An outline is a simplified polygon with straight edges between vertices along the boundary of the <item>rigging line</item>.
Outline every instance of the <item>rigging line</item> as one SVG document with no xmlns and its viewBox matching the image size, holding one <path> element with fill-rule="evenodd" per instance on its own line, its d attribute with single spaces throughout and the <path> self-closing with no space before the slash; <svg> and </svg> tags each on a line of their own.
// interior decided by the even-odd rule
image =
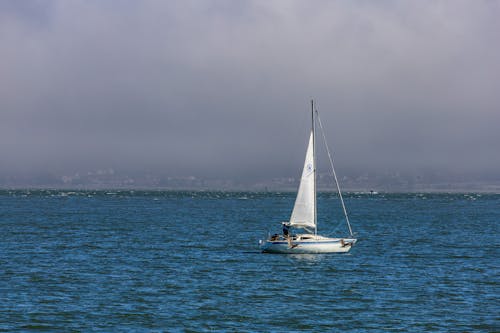
<svg viewBox="0 0 500 333">
<path fill-rule="evenodd" d="M 343 224 L 343 223 L 342 219 L 335 227 L 336 228 L 331 229 L 333 230 L 327 234 L 327 235 L 331 236 L 337 234 L 337 230 L 338 230 L 341 224 Z"/>
<path fill-rule="evenodd" d="M 348 216 L 347 212 L 342 195 L 337 177 L 334 167 L 334 161 L 327 144 L 326 138 L 322 124 L 321 119 L 317 110 L 315 110 L 319 126 L 321 130 L 322 135 L 327 152 L 329 158 L 330 164 L 339 195 L 344 214 L 347 222 L 348 227 L 350 234 L 350 236 L 353 236 L 353 234 Z"/>
</svg>

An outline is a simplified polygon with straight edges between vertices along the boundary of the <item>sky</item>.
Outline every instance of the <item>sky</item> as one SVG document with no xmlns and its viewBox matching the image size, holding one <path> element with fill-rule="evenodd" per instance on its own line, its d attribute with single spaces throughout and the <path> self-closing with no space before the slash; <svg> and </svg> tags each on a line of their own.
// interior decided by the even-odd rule
<svg viewBox="0 0 500 333">
<path fill-rule="evenodd" d="M 476 179 L 500 177 L 500 1 L 321 1 L 174 1 L 77 1 L 18 1 L 2 0 L 0 4 L 0 176 L 44 173 L 65 174 L 111 168 L 118 172 L 231 179 L 268 179 L 274 177 L 298 177 L 301 171 L 310 123 L 310 99 L 315 99 L 339 173 L 392 172 L 418 173 L 427 170 L 460 174 Z"/>
</svg>

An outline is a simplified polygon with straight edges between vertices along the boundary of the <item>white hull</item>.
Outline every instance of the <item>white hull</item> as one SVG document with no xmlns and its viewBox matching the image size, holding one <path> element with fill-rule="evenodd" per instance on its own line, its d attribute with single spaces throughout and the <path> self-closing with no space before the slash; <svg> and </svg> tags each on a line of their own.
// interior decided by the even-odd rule
<svg viewBox="0 0 500 333">
<path fill-rule="evenodd" d="M 317 253 L 344 253 L 348 252 L 357 240 L 352 238 L 330 238 L 317 235 L 296 235 L 291 241 L 291 247 L 288 240 L 287 240 L 282 237 L 260 241 L 260 245 L 262 252 L 271 253 L 306 254 Z"/>
</svg>

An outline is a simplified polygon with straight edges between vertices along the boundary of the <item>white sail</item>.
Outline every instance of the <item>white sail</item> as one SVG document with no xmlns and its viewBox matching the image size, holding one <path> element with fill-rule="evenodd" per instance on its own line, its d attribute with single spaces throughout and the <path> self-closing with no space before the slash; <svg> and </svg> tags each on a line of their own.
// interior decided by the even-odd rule
<svg viewBox="0 0 500 333">
<path fill-rule="evenodd" d="M 314 146 L 313 133 L 311 130 L 311 133 L 307 150 L 303 171 L 295 203 L 290 220 L 290 225 L 294 227 L 303 228 L 315 228 L 315 174 L 316 170 L 314 163 Z"/>
</svg>

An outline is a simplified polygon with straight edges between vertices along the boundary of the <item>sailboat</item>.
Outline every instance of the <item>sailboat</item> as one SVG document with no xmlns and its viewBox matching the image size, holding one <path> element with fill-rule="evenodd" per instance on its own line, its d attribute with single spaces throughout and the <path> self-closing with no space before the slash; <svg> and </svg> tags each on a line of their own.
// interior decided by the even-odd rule
<svg viewBox="0 0 500 333">
<path fill-rule="evenodd" d="M 337 177 L 333 165 L 333 159 L 328 148 L 321 121 L 318 112 L 314 107 L 314 101 L 311 101 L 311 115 L 312 123 L 304 165 L 300 182 L 295 202 L 290 219 L 286 222 L 282 222 L 283 230 L 283 234 L 278 234 L 270 235 L 267 239 L 259 241 L 262 252 L 273 253 L 295 253 L 299 254 L 320 253 L 347 253 L 357 241 L 353 234 Z M 348 237 L 327 237 L 318 234 L 317 211 L 317 194 L 316 177 L 317 179 L 315 141 L 316 121 L 317 121 L 323 135 L 323 139 L 326 146 L 331 168 L 344 214 L 349 233 Z M 298 229 L 303 231 L 303 233 L 292 233 L 293 229 Z"/>
</svg>

